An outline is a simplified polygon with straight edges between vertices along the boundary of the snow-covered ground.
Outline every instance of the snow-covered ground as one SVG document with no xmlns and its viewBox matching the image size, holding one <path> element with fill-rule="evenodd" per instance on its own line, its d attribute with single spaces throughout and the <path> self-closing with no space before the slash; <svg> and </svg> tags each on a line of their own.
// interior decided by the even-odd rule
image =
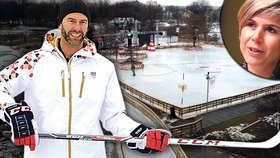
<svg viewBox="0 0 280 158">
<path fill-rule="evenodd" d="M 187 51 L 182 48 L 157 49 L 155 53 L 149 53 L 148 58 L 143 60 L 144 64 L 144 69 L 137 70 L 135 78 L 132 76 L 132 72 L 127 70 L 117 70 L 118 76 L 121 81 L 149 95 L 180 107 L 185 107 L 206 102 L 207 98 L 207 83 L 206 76 L 207 72 L 210 72 L 210 77 L 216 78 L 210 81 L 209 101 L 246 92 L 270 85 L 279 84 L 280 82 L 261 78 L 258 77 L 249 73 L 238 65 L 231 57 L 225 48 L 216 47 L 211 45 L 203 45 L 203 51 Z M 187 84 L 187 89 L 183 92 L 177 87 L 182 84 Z M 183 98 L 183 104 L 181 104 L 181 98 Z M 183 73 L 184 75 L 184 81 L 183 78 Z"/>
<path fill-rule="evenodd" d="M 228 135 L 232 140 L 239 141 L 250 141 L 256 138 L 255 136 L 248 133 L 246 133 L 240 132 L 241 129 L 247 126 L 247 124 L 241 124 L 237 126 L 231 126 L 227 128 L 223 131 L 214 131 L 208 134 L 207 133 L 207 137 L 209 135 L 215 136 L 218 139 L 225 139 L 226 135 Z"/>
<path fill-rule="evenodd" d="M 217 138 L 215 139 L 221 139 L 219 140 L 226 139 L 229 137 L 233 140 L 238 141 L 251 141 L 257 138 L 256 137 L 256 136 L 249 133 L 244 132 L 242 131 L 248 127 L 252 126 L 256 123 L 262 120 L 266 122 L 271 123 L 271 125 L 274 125 L 279 131 L 280 113 L 278 112 L 277 112 L 273 114 L 268 116 L 265 116 L 259 120 L 251 124 L 243 123 L 240 124 L 236 126 L 231 126 L 222 131 L 219 130 L 208 133 L 205 137 L 204 135 L 205 139 L 207 136 L 213 136 Z M 254 127 L 251 131 L 252 132 L 254 131 Z"/>
</svg>

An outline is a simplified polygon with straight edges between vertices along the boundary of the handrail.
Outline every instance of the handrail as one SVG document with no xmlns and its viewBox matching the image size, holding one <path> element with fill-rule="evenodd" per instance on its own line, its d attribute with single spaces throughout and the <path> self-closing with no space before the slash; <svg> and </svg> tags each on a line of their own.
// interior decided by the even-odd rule
<svg viewBox="0 0 280 158">
<path fill-rule="evenodd" d="M 170 130 L 174 137 L 187 137 L 202 130 L 203 128 L 202 124 L 203 118 L 199 118 L 199 119 L 190 123 L 185 124 L 172 127 L 171 129 L 170 127 Z"/>
<path fill-rule="evenodd" d="M 132 106 L 138 109 L 139 110 L 152 121 L 153 124 L 158 128 L 168 129 L 168 128 L 155 113 L 144 104 L 140 101 L 131 96 L 125 92 L 123 94 L 124 100 L 130 104 Z M 187 158 L 187 156 L 183 150 L 180 146 L 171 145 L 171 147 L 177 158 L 178 157 Z"/>
<path fill-rule="evenodd" d="M 201 113 L 202 111 L 207 109 L 221 107 L 221 105 L 230 105 L 237 102 L 242 102 L 246 100 L 253 99 L 272 94 L 279 92 L 280 92 L 280 84 L 273 85 L 261 88 L 255 90 L 240 94 L 223 98 L 207 102 L 182 108 L 173 104 L 168 103 L 162 100 L 156 98 L 152 96 L 146 94 L 120 81 L 120 85 L 122 90 L 127 92 L 133 96 L 148 104 L 148 105 L 160 110 L 165 113 L 170 114 L 170 108 L 174 108 L 176 113 L 179 118 L 183 118 L 186 114 L 197 113 Z"/>
</svg>

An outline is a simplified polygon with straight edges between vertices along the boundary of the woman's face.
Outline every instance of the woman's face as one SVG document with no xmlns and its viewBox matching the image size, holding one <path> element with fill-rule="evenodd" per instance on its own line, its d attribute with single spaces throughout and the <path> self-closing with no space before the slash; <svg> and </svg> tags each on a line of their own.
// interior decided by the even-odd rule
<svg viewBox="0 0 280 158">
<path fill-rule="evenodd" d="M 273 17 L 268 16 L 263 14 L 258 14 L 251 17 L 241 29 L 240 34 L 240 48 L 243 56 L 249 67 L 262 68 L 269 68 L 269 67 L 274 69 L 277 63 L 280 58 L 280 22 L 279 18 Z"/>
</svg>

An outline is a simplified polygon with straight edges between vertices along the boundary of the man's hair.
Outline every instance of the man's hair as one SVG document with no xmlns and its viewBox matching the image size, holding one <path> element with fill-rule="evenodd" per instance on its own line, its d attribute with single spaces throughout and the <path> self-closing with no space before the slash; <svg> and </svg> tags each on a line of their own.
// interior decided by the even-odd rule
<svg viewBox="0 0 280 158">
<path fill-rule="evenodd" d="M 90 20 L 90 13 L 88 5 L 82 0 L 67 0 L 61 4 L 60 7 L 57 18 L 59 24 L 62 23 L 63 18 L 69 14 L 72 13 L 81 13 L 85 15 L 87 18 L 89 22 Z"/>
</svg>

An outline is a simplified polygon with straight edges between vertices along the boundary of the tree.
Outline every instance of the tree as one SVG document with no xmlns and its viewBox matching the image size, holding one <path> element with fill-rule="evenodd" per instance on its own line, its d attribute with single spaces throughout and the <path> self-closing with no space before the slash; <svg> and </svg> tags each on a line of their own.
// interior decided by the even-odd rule
<svg viewBox="0 0 280 158">
<path fill-rule="evenodd" d="M 146 24 L 145 26 L 141 26 L 145 29 L 143 30 L 148 30 L 153 31 L 151 30 L 156 30 L 156 24 L 155 26 L 156 20 L 159 20 L 163 18 L 163 9 L 161 5 L 160 5 L 155 1 L 150 0 L 150 1 L 147 2 L 147 4 L 146 9 L 145 7 L 143 11 L 142 9 L 142 16 L 145 17 L 146 21 L 140 23 L 143 24 L 141 25 Z"/>
<path fill-rule="evenodd" d="M 92 20 L 92 22 L 101 23 L 104 21 L 108 21 L 109 17 L 107 17 L 111 14 L 109 13 L 110 7 L 110 5 L 108 1 L 107 0 L 103 1 L 105 0 L 99 0 L 99 1 L 93 4 L 92 4 L 89 6 L 90 8 Z"/>
<path fill-rule="evenodd" d="M 165 9 L 165 13 L 169 13 L 167 14 L 165 14 L 165 20 L 174 19 L 178 22 L 176 23 L 182 23 L 180 22 L 182 18 L 181 11 L 183 10 L 182 7 L 176 6 L 166 6 Z"/>
<path fill-rule="evenodd" d="M 8 2 L 3 1 L 5 2 L 0 2 L 0 21 L 1 23 L 12 24 L 19 24 L 21 20 L 22 16 L 21 18 L 22 12 L 21 5 L 17 3 L 12 1 L 13 2 L 7 1 Z"/>
<path fill-rule="evenodd" d="M 210 6 L 208 1 L 202 0 L 198 0 L 197 2 L 193 2 L 191 5 L 186 7 L 185 16 L 186 22 L 185 33 L 190 36 L 188 37 L 195 38 L 200 38 L 200 34 L 201 36 L 202 34 L 203 40 L 207 41 L 207 36 L 209 33 L 211 29 L 214 22 L 217 21 L 217 15 L 214 13 L 213 12 L 214 9 Z"/>
</svg>

